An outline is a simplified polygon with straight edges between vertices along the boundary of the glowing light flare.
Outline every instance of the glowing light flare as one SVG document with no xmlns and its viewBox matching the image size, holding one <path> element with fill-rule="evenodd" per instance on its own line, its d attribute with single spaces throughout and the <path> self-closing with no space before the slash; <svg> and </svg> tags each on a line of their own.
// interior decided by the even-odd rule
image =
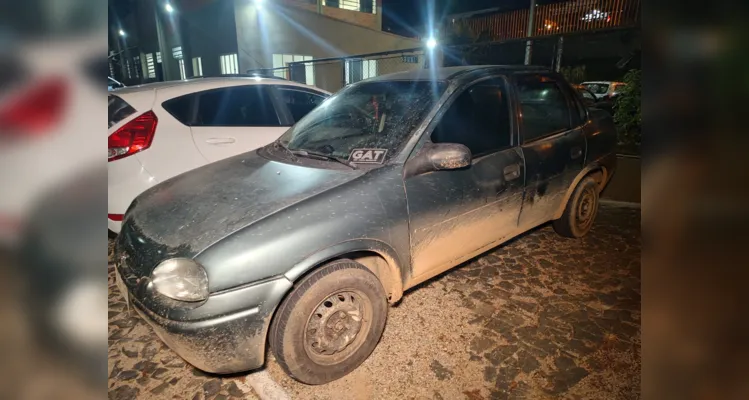
<svg viewBox="0 0 749 400">
<path fill-rule="evenodd" d="M 118 32 L 120 36 L 125 37 L 126 35 L 125 31 L 121 29 Z"/>
<path fill-rule="evenodd" d="M 174 10 L 174 9 L 170 3 L 166 3 L 165 8 L 165 9 L 168 13 L 172 13 Z"/>
<path fill-rule="evenodd" d="M 429 50 L 433 49 L 437 46 L 437 42 L 435 38 L 431 37 L 427 40 L 426 45 Z"/>
</svg>

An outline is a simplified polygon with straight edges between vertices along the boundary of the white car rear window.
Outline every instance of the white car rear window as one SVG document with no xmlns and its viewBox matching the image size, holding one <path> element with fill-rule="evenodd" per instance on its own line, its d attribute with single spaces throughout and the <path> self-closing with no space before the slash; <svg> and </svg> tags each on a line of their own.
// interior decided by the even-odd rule
<svg viewBox="0 0 749 400">
<path fill-rule="evenodd" d="M 110 128 L 114 125 L 136 112 L 136 110 L 121 98 L 117 96 L 113 95 L 108 95 L 108 128 Z"/>
</svg>

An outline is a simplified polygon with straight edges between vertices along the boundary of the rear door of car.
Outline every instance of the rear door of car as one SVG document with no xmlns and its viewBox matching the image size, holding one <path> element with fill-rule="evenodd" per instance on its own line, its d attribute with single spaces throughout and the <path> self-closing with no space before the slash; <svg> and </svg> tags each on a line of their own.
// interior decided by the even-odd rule
<svg viewBox="0 0 749 400">
<path fill-rule="evenodd" d="M 572 97 L 571 88 L 558 76 L 550 74 L 527 73 L 514 75 L 514 86 L 520 113 L 519 120 L 522 152 L 525 160 L 526 181 L 522 208 L 518 224 L 525 230 L 549 220 L 561 204 L 568 188 L 583 166 L 585 158 L 585 139 L 582 128 L 586 114 L 584 109 L 579 108 Z"/>
<path fill-rule="evenodd" d="M 269 85 L 255 84 L 220 88 L 199 92 L 196 100 L 194 114 L 191 124 L 191 130 L 196 147 L 209 163 L 261 147 L 272 142 L 285 132 L 291 124 L 285 111 L 277 106 L 275 98 Z"/>
</svg>

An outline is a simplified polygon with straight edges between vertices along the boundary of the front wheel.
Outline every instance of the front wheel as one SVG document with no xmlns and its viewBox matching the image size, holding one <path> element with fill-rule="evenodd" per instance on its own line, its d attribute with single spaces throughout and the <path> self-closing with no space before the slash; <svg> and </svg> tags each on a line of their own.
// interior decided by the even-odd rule
<svg viewBox="0 0 749 400">
<path fill-rule="evenodd" d="M 337 260 L 313 272 L 302 280 L 280 305 L 270 329 L 270 345 L 280 365 L 292 377 L 306 384 L 323 384 L 340 378 L 353 371 L 370 355 L 378 343 L 384 329 L 388 308 L 385 291 L 376 276 L 362 265 L 351 260 Z"/>
<path fill-rule="evenodd" d="M 581 180 L 575 189 L 568 202 L 561 218 L 553 221 L 553 226 L 556 232 L 562 236 L 573 238 L 578 238 L 583 236 L 589 232 L 591 228 L 598 211 L 599 201 L 598 183 L 593 177 L 587 176 Z"/>
</svg>

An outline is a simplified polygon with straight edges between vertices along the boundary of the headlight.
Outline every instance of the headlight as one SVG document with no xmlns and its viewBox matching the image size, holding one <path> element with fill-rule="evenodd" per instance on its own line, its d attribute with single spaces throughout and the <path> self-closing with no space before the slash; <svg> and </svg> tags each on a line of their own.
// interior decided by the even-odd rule
<svg viewBox="0 0 749 400">
<path fill-rule="evenodd" d="M 156 291 L 170 298 L 182 301 L 200 301 L 208 298 L 208 282 L 207 275 L 203 267 L 193 260 L 185 258 L 175 258 L 161 262 L 153 271 L 151 275 L 151 280 Z"/>
</svg>

